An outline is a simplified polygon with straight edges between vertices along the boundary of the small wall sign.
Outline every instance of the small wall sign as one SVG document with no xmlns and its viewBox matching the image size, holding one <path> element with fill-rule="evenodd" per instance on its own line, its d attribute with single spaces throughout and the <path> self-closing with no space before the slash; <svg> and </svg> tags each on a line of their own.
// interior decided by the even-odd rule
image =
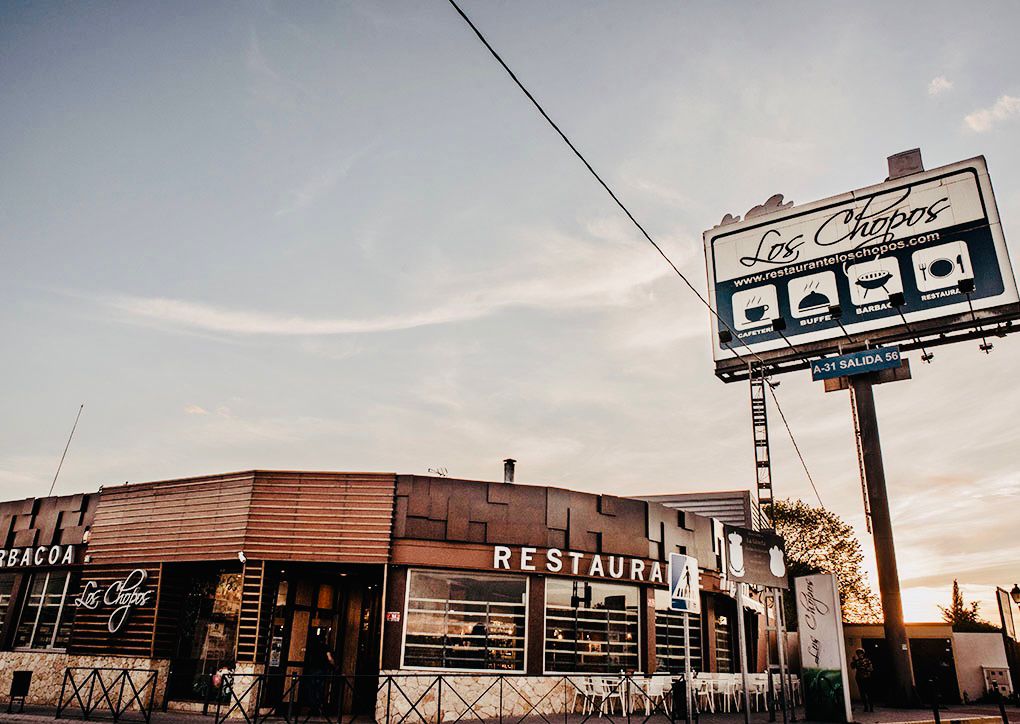
<svg viewBox="0 0 1020 724">
<path fill-rule="evenodd" d="M 812 379 L 816 381 L 877 371 L 884 369 L 899 367 L 902 363 L 900 349 L 896 346 L 858 351 L 841 356 L 822 358 L 811 362 Z"/>
<path fill-rule="evenodd" d="M 387 611 L 386 614 L 386 622 L 400 622 L 401 618 L 401 611 Z"/>
<path fill-rule="evenodd" d="M 102 605 L 115 607 L 108 618 L 108 629 L 110 633 L 117 633 L 123 626 L 135 608 L 149 605 L 154 591 L 144 587 L 148 576 L 144 569 L 134 569 L 123 580 L 112 583 L 102 593 L 97 583 L 89 580 L 74 601 L 75 606 L 93 611 Z"/>
</svg>

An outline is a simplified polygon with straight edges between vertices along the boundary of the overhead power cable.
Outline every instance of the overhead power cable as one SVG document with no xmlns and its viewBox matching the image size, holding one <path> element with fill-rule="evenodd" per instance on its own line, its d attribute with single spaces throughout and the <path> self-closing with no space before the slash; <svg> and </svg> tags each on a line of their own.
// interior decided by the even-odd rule
<svg viewBox="0 0 1020 724">
<path fill-rule="evenodd" d="M 825 507 L 820 496 L 792 430 L 780 405 L 776 394 L 773 385 L 766 380 L 766 386 L 769 390 L 788 434 L 808 480 L 821 507 Z"/>
<path fill-rule="evenodd" d="M 766 367 L 766 362 L 743 341 L 735 331 L 718 313 L 701 293 L 668 256 L 607 183 L 554 120 L 550 116 L 539 102 L 518 77 L 455 0 L 447 0 L 474 33 L 479 40 L 543 117 L 637 229 L 644 238 L 653 247 L 700 302 L 710 313 L 761 365 L 763 372 Z M 799 456 L 800 452 L 788 423 L 786 427 Z M 782 418 L 786 422 L 785 416 L 779 406 L 778 400 L 773 390 L 772 395 Z M 801 462 L 807 474 L 807 467 L 801 455 Z M 813 480 L 808 472 L 808 478 L 814 488 Z"/>
</svg>

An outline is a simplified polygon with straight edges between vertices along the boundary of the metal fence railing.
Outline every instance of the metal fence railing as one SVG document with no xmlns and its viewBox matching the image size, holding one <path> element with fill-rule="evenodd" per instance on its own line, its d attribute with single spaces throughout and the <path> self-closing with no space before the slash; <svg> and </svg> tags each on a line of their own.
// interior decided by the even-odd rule
<svg viewBox="0 0 1020 724">
<path fill-rule="evenodd" d="M 506 675 L 482 672 L 430 674 L 414 673 L 373 676 L 311 675 L 232 675 L 214 695 L 208 710 L 218 724 L 232 720 L 255 724 L 270 721 L 304 724 L 309 721 L 342 724 L 371 719 L 380 724 L 456 724 L 463 721 L 508 724 L 583 724 L 589 720 L 635 724 L 683 719 L 683 702 L 674 702 L 673 683 L 680 677 L 665 675 Z"/>
<path fill-rule="evenodd" d="M 127 721 L 139 721 L 150 722 L 156 691 L 158 671 L 147 669 L 127 669 L 70 667 L 65 670 L 56 713 L 58 719 L 67 716 L 85 719 L 110 719 L 114 722 Z"/>
</svg>

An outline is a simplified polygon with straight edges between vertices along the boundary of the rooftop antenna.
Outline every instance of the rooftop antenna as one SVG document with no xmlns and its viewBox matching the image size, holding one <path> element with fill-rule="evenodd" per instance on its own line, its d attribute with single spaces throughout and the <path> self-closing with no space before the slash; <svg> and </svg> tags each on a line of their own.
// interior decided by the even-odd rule
<svg viewBox="0 0 1020 724">
<path fill-rule="evenodd" d="M 48 493 L 48 497 L 52 495 L 63 463 L 67 453 L 71 440 L 72 439 L 85 403 L 82 403 L 79 408 L 71 431 L 61 457 L 52 483 Z"/>
</svg>

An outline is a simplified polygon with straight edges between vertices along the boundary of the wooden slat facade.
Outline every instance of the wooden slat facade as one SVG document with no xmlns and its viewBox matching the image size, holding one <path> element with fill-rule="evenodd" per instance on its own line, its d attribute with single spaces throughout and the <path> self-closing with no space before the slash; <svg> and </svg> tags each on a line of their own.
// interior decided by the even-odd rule
<svg viewBox="0 0 1020 724">
<path fill-rule="evenodd" d="M 137 611 L 121 633 L 111 636 L 106 628 L 109 610 L 103 606 L 97 614 L 81 611 L 76 619 L 71 648 L 74 652 L 173 657 L 176 651 L 179 614 L 190 583 L 188 563 L 236 562 L 242 550 L 247 560 L 242 573 L 242 597 L 236 644 L 237 661 L 253 661 L 265 647 L 276 572 L 266 561 L 299 561 L 342 564 L 386 564 L 389 557 L 396 476 L 391 474 L 280 472 L 252 471 L 222 475 L 103 488 L 95 510 L 83 585 L 92 575 L 102 588 L 137 567 L 149 570 L 151 587 L 160 586 L 158 601 L 146 610 Z"/>
<path fill-rule="evenodd" d="M 247 473 L 103 488 L 97 508 L 88 553 L 93 564 L 109 564 L 233 559 L 244 547 L 247 519 L 255 473 Z"/>
<path fill-rule="evenodd" d="M 250 560 L 299 560 L 342 563 L 386 563 L 389 553 L 395 479 L 393 474 L 276 472 L 253 471 L 241 473 L 107 488 L 102 491 L 95 516 L 88 554 L 94 564 L 231 560 L 242 550 Z"/>
<path fill-rule="evenodd" d="M 301 560 L 343 563 L 386 563 L 389 555 L 396 475 L 382 474 L 336 473 L 258 473 L 254 481 L 244 549 L 248 557 L 269 560 Z"/>
<path fill-rule="evenodd" d="M 157 611 L 156 601 L 161 587 L 161 566 L 156 564 L 149 566 L 87 566 L 82 570 L 81 581 L 82 588 L 89 582 L 95 582 L 101 591 L 105 591 L 112 583 L 123 580 L 136 568 L 145 569 L 148 575 L 145 588 L 153 591 L 152 604 L 133 609 L 127 620 L 117 633 L 111 634 L 107 628 L 112 608 L 104 605 L 92 611 L 81 606 L 75 612 L 70 650 L 76 654 L 107 654 L 114 653 L 127 656 L 152 657 L 155 645 L 154 634 Z"/>
</svg>

